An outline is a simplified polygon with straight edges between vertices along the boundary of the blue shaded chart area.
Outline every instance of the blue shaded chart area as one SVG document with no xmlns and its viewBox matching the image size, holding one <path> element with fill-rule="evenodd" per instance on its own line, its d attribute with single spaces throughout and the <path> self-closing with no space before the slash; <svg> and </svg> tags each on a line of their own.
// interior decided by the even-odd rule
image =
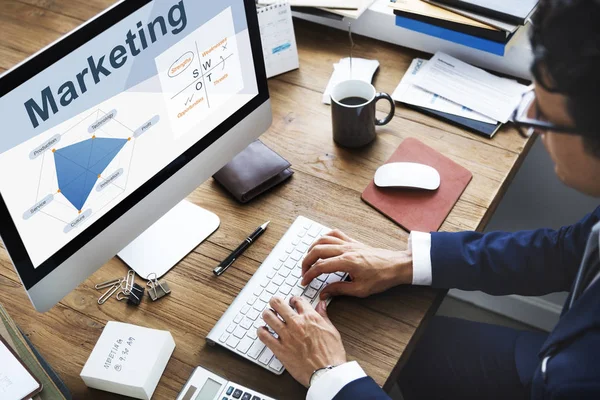
<svg viewBox="0 0 600 400">
<path fill-rule="evenodd" d="M 77 210 L 81 211 L 100 176 L 127 143 L 129 139 L 97 138 L 95 137 L 54 151 L 54 159 L 58 181 L 60 191 L 65 197 Z"/>
</svg>

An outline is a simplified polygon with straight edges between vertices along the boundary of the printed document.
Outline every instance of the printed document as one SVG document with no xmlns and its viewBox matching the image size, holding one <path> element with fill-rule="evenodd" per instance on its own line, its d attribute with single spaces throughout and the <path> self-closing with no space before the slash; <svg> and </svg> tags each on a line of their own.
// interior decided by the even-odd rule
<svg viewBox="0 0 600 400">
<path fill-rule="evenodd" d="M 417 58 L 413 60 L 408 70 L 405 74 L 402 80 L 392 95 L 394 100 L 403 103 L 426 108 L 490 124 L 497 124 L 496 120 L 487 117 L 459 104 L 453 102 L 436 94 L 427 91 L 413 84 L 420 70 L 427 64 L 426 60 Z"/>
<path fill-rule="evenodd" d="M 513 80 L 498 77 L 478 68 L 472 66 L 446 54 L 438 52 L 421 70 L 416 76 L 414 84 L 425 90 L 438 95 L 502 123 L 507 123 L 527 87 Z"/>
</svg>

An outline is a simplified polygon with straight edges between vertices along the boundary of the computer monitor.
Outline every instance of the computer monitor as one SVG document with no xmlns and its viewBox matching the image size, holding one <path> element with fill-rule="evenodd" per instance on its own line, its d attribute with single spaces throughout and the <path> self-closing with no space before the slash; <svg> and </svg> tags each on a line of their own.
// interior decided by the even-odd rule
<svg viewBox="0 0 600 400">
<path fill-rule="evenodd" d="M 272 118 L 255 4 L 254 0 L 199 1 L 195 0 L 127 0 L 122 1 L 4 74 L 0 80 L 0 235 L 33 304 L 39 312 L 48 310 L 270 127 Z"/>
</svg>

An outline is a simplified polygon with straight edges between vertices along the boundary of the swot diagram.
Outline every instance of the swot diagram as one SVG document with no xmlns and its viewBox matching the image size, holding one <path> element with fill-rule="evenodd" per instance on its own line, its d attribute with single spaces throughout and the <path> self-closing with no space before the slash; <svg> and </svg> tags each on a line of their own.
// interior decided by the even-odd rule
<svg viewBox="0 0 600 400">
<path fill-rule="evenodd" d="M 231 98 L 242 90 L 244 86 L 231 8 L 228 8 L 156 58 L 155 62 L 158 70 L 163 94 L 175 138 L 188 132 Z"/>
<path fill-rule="evenodd" d="M 32 150 L 29 157 L 32 161 L 38 161 L 41 157 L 41 163 L 36 203 L 24 212 L 23 219 L 28 220 L 34 218 L 39 214 L 44 214 L 64 224 L 64 234 L 85 224 L 94 213 L 98 213 L 126 191 L 135 147 L 135 140 L 160 121 L 160 117 L 156 116 L 134 131 L 119 122 L 117 109 L 106 112 L 98 109 L 61 134 L 54 136 Z"/>
</svg>

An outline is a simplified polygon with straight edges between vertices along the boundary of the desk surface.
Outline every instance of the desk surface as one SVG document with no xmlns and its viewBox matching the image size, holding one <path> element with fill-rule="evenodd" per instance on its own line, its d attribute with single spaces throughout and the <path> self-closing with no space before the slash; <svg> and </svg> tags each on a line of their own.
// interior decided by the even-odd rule
<svg viewBox="0 0 600 400">
<path fill-rule="evenodd" d="M 0 249 L 0 301 L 67 384 L 76 399 L 107 398 L 111 395 L 87 389 L 78 375 L 107 321 L 116 320 L 171 331 L 178 346 L 156 391 L 156 399 L 172 399 L 180 390 L 195 366 L 201 365 L 227 378 L 275 397 L 288 399 L 303 398 L 306 391 L 287 374 L 277 377 L 221 348 L 209 347 L 203 339 L 296 217 L 303 215 L 344 231 L 367 244 L 393 249 L 405 248 L 408 234 L 360 200 L 360 194 L 372 178 L 377 167 L 384 163 L 406 137 L 415 137 L 472 171 L 475 177 L 441 228 L 446 231 L 474 230 L 483 228 L 525 155 L 530 143 L 520 138 L 515 130 L 504 128 L 493 141 L 485 139 L 400 106 L 392 123 L 381 129 L 374 144 L 360 150 L 346 150 L 335 146 L 332 140 L 329 108 L 320 101 L 334 62 L 347 55 L 347 34 L 297 20 L 296 27 L 302 68 L 269 81 L 274 117 L 273 127 L 261 139 L 291 162 L 295 173 L 292 180 L 246 206 L 238 205 L 211 179 L 190 195 L 190 200 L 218 214 L 222 220 L 221 228 L 166 276 L 173 291 L 170 297 L 154 304 L 146 302 L 137 309 L 112 300 L 102 306 L 97 305 L 98 294 L 92 284 L 125 275 L 126 267 L 114 258 L 48 313 L 39 315 L 32 308 L 4 249 Z M 402 287 L 368 299 L 337 298 L 330 306 L 330 317 L 341 332 L 350 359 L 358 360 L 365 370 L 380 384 L 391 383 L 424 321 L 433 314 L 445 293 L 425 288 Z M 112 4 L 114 0 L 0 0 L 0 73 L 6 70 Z M 392 92 L 417 52 L 362 37 L 356 39 L 355 56 L 380 60 L 381 68 L 374 82 L 379 91 Z M 251 231 L 266 220 L 272 221 L 268 231 L 223 277 L 216 279 L 210 271 Z"/>
</svg>

